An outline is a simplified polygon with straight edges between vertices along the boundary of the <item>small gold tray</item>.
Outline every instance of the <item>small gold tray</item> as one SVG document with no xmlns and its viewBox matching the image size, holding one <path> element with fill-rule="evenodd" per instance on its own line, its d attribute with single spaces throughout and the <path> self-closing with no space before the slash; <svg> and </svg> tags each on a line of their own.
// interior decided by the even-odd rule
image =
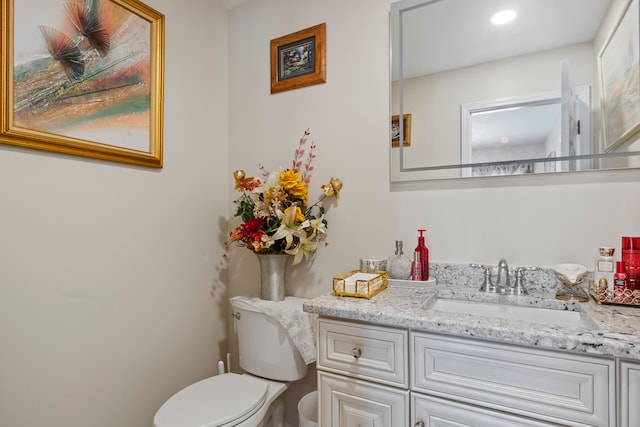
<svg viewBox="0 0 640 427">
<path fill-rule="evenodd" d="M 384 271 L 375 271 L 375 276 L 368 280 L 355 280 L 354 282 L 348 283 L 348 278 L 359 273 L 368 274 L 361 270 L 354 270 L 340 275 L 333 278 L 333 295 L 365 298 L 369 299 L 381 291 L 387 288 L 388 284 L 388 274 Z"/>
<path fill-rule="evenodd" d="M 612 292 L 606 289 L 598 289 L 597 285 L 592 280 L 590 283 L 589 290 L 591 295 L 598 304 L 610 304 L 640 307 L 640 290 L 636 289 L 636 290 L 625 289 L 620 291 L 616 291 Z"/>
</svg>

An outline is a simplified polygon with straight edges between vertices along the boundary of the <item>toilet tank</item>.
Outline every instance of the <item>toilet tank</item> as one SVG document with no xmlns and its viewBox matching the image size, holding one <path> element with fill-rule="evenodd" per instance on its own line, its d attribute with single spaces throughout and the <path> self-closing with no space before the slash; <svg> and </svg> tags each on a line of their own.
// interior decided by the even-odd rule
<svg viewBox="0 0 640 427">
<path fill-rule="evenodd" d="M 235 329 L 238 338 L 239 356 L 239 362 L 242 369 L 247 372 L 260 377 L 281 381 L 294 381 L 304 378 L 307 372 L 307 366 L 291 338 L 285 329 L 278 321 L 262 312 L 259 308 L 248 304 L 238 297 L 230 299 L 233 308 Z"/>
</svg>

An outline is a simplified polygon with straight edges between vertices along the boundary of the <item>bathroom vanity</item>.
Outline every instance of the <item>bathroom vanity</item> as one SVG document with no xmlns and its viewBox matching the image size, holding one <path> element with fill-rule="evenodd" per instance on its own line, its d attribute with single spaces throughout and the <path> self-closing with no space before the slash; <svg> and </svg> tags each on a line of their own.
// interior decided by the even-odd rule
<svg viewBox="0 0 640 427">
<path fill-rule="evenodd" d="M 639 426 L 640 419 L 640 308 L 559 301 L 543 289 L 521 296 L 494 295 L 479 291 L 477 286 L 440 284 L 419 288 L 392 286 L 369 300 L 325 295 L 306 301 L 304 311 L 317 314 L 318 354 L 317 361 L 321 427 L 386 426 L 596 426 Z"/>
</svg>

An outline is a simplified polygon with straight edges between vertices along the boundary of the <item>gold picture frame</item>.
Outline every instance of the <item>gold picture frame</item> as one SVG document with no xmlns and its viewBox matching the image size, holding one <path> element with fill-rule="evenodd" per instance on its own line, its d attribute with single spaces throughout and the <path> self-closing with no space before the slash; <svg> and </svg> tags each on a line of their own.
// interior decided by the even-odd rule
<svg viewBox="0 0 640 427">
<path fill-rule="evenodd" d="M 270 42 L 271 74 L 271 94 L 318 84 L 326 82 L 326 24 L 322 23 L 272 40 Z"/>
<path fill-rule="evenodd" d="M 164 64 L 164 15 L 136 0 L 71 0 L 65 3 L 48 0 L 3 0 L 0 11 L 1 33 L 0 78 L 0 144 L 4 144 L 155 168 L 162 167 Z M 35 16 L 28 10 L 48 10 Z"/>
<path fill-rule="evenodd" d="M 399 115 L 393 115 L 391 119 L 391 141 L 392 147 L 399 147 L 400 133 L 400 120 Z M 403 114 L 403 138 L 403 146 L 407 147 L 411 145 L 411 114 Z"/>
</svg>

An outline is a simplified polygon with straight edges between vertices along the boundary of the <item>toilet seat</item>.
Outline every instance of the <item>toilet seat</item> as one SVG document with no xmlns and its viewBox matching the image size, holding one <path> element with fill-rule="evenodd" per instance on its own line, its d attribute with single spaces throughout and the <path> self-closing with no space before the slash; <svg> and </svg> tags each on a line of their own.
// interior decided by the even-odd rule
<svg viewBox="0 0 640 427">
<path fill-rule="evenodd" d="M 178 392 L 165 402 L 155 415 L 154 421 L 155 427 L 219 427 L 235 425 L 248 418 L 264 405 L 268 392 L 268 383 L 252 376 L 229 373 L 211 377 L 191 385 Z"/>
</svg>

